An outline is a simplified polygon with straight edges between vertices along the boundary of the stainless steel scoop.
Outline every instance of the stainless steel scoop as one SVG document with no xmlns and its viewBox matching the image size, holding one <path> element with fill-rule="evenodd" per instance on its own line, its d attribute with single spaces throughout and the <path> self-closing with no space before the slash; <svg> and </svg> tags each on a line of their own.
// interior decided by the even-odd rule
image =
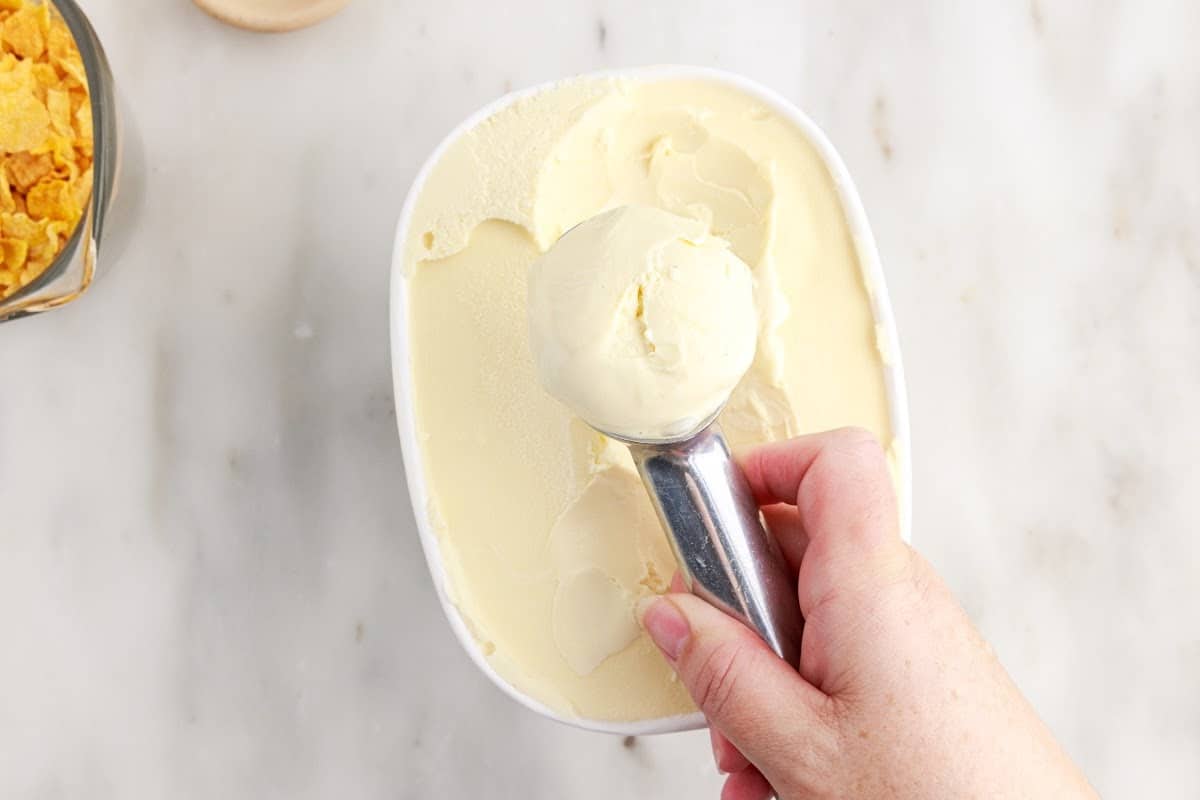
<svg viewBox="0 0 1200 800">
<path fill-rule="evenodd" d="M 795 585 L 778 548 L 765 531 L 747 479 L 733 459 L 714 417 L 695 433 L 672 440 L 637 440 L 606 434 L 627 444 L 660 520 L 668 534 L 686 585 L 692 592 L 756 631 L 776 654 L 793 666 L 798 665 L 803 624 Z"/>
</svg>

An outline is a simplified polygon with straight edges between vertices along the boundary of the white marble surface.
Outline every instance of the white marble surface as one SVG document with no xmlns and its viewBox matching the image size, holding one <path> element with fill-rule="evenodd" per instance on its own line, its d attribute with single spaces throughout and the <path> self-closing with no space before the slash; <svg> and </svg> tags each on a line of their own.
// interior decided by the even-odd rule
<svg viewBox="0 0 1200 800">
<path fill-rule="evenodd" d="M 807 2 L 731 12 L 714 2 L 492 3 L 355 0 L 342 15 L 308 32 L 265 38 L 219 26 L 183 0 L 86 0 L 146 140 L 148 201 L 130 251 L 83 302 L 62 311 L 0 327 L 0 790 L 3 798 L 137 798 L 715 797 L 717 783 L 702 734 L 626 742 L 560 727 L 515 707 L 474 670 L 440 617 L 414 534 L 391 405 L 386 293 L 392 228 L 413 171 L 452 124 L 505 89 L 598 67 L 669 61 L 716 65 L 750 74 L 799 102 L 827 130 L 857 177 L 888 271 L 909 373 L 915 447 L 915 534 L 1048 721 L 1108 797 L 1200 796 L 1200 469 L 1200 57 L 1200 7 L 1194 1 Z"/>
</svg>

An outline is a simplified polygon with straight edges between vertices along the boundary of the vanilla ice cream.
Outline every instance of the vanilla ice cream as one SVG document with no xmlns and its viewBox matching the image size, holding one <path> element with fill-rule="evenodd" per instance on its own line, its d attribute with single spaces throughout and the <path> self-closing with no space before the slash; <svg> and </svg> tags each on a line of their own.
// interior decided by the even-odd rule
<svg viewBox="0 0 1200 800">
<path fill-rule="evenodd" d="M 664 440 L 694 432 L 718 411 L 752 363 L 757 345 L 758 325 L 751 270 L 730 251 L 727 241 L 709 234 L 704 223 L 648 206 L 621 206 L 580 223 L 565 234 L 531 269 L 528 289 L 530 342 L 539 376 L 546 389 L 596 429 L 627 439 Z"/>
<path fill-rule="evenodd" d="M 755 97 L 717 80 L 586 78 L 519 96 L 446 143 L 414 200 L 403 248 L 409 363 L 416 441 L 428 507 L 417 509 L 436 531 L 450 596 L 493 669 L 519 691 L 564 714 L 603 720 L 644 720 L 693 710 L 685 690 L 635 621 L 637 600 L 667 588 L 675 561 L 626 448 L 597 432 L 541 388 L 538 364 L 573 407 L 575 387 L 611 368 L 629 377 L 618 389 L 642 392 L 633 402 L 656 408 L 660 370 L 713 378 L 690 382 L 677 410 L 654 415 L 659 424 L 702 415 L 733 379 L 737 384 L 718 420 L 734 449 L 810 431 L 860 424 L 891 442 L 885 375 L 867 288 L 839 194 L 823 158 L 797 126 Z M 652 208 L 673 214 L 669 232 L 624 260 L 621 242 L 587 245 L 590 228 L 621 222 L 620 205 Z M 569 277 L 584 262 L 555 265 L 563 251 L 533 267 L 559 241 L 573 243 L 578 232 L 582 259 L 614 258 L 609 286 Z M 595 408 L 579 406 L 591 423 L 624 428 L 621 398 L 606 397 Z M 737 332 L 727 351 L 711 343 L 709 327 L 723 315 L 733 315 Z M 644 256 L 661 243 L 680 270 L 678 287 Z M 535 363 L 531 327 L 559 331 Z M 661 323 L 676 314 L 687 316 L 687 328 Z M 747 319 L 754 319 L 754 347 L 744 341 Z M 710 260 L 725 264 L 729 275 L 704 270 Z M 699 350 L 707 350 L 719 363 L 701 364 Z M 643 285 L 639 328 L 635 286 Z M 734 265 L 733 256 L 750 270 L 752 283 Z M 698 247 L 697 259 L 672 258 Z M 616 363 L 623 346 L 631 363 Z"/>
</svg>

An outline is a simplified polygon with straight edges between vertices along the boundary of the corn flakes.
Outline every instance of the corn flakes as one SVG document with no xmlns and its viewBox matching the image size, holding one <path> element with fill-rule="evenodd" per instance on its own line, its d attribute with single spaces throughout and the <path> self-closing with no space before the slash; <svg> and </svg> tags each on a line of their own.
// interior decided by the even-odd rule
<svg viewBox="0 0 1200 800">
<path fill-rule="evenodd" d="M 39 6 L 27 5 L 14 13 L 5 21 L 2 34 L 3 45 L 9 52 L 26 59 L 37 59 L 45 52 L 46 44 L 40 19 Z"/>
<path fill-rule="evenodd" d="M 12 294 L 40 275 L 58 255 L 81 218 L 91 196 L 93 144 L 92 112 L 82 58 L 66 25 L 48 3 L 34 0 L 0 0 L 0 300 Z"/>
<path fill-rule="evenodd" d="M 5 158 L 3 166 L 11 186 L 21 193 L 26 193 L 43 178 L 51 174 L 54 168 L 54 162 L 51 156 L 47 153 L 36 155 L 29 152 L 20 152 Z"/>
</svg>

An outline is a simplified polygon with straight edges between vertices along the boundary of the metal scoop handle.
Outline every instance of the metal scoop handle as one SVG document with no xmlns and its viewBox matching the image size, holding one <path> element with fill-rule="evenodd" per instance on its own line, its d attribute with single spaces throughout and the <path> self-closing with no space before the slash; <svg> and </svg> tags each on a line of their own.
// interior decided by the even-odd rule
<svg viewBox="0 0 1200 800">
<path fill-rule="evenodd" d="M 659 518 L 668 534 L 685 581 L 692 592 L 757 631 L 775 653 L 793 666 L 798 665 L 803 624 L 795 585 L 778 550 L 762 526 L 758 508 L 744 474 L 732 458 L 718 427 L 714 423 L 690 438 L 676 443 L 630 443 L 630 450 Z"/>
</svg>

